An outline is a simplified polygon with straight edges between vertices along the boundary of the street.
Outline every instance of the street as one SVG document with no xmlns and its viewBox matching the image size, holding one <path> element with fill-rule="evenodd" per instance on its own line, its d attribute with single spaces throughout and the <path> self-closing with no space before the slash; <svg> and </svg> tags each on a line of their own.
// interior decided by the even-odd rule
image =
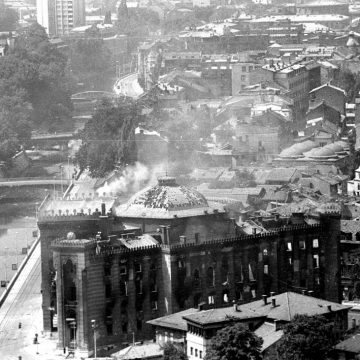
<svg viewBox="0 0 360 360">
<path fill-rule="evenodd" d="M 114 86 L 114 90 L 117 95 L 123 95 L 137 99 L 139 96 L 143 94 L 143 90 L 140 86 L 137 80 L 137 74 L 131 74 L 118 80 L 117 81 Z"/>
<path fill-rule="evenodd" d="M 41 282 L 40 244 L 37 244 L 31 256 L 13 287 L 4 303 L 0 309 L 0 359 L 12 360 L 13 359 L 19 360 L 20 355 L 23 360 L 38 359 L 50 360 L 62 357 L 60 354 L 56 356 L 56 342 L 49 337 L 42 334 L 42 319 L 41 296 L 40 290 Z M 39 341 L 39 345 L 33 344 L 34 335 L 38 333 Z M 18 327 L 21 322 L 21 328 Z"/>
</svg>

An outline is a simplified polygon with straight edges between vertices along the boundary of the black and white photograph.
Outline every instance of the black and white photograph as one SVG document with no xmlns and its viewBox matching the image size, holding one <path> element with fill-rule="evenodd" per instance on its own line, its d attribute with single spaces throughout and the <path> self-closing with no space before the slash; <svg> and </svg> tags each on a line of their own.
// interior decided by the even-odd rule
<svg viewBox="0 0 360 360">
<path fill-rule="evenodd" d="M 0 0 L 0 360 L 360 360 L 360 0 Z"/>
</svg>

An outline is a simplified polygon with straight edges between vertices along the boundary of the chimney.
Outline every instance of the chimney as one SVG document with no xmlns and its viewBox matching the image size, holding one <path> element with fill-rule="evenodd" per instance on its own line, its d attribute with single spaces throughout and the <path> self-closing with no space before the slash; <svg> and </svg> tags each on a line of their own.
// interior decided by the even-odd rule
<svg viewBox="0 0 360 360">
<path fill-rule="evenodd" d="M 102 203 L 101 206 L 101 215 L 104 216 L 106 215 L 106 207 L 105 203 Z"/>
<path fill-rule="evenodd" d="M 272 298 L 271 301 L 273 309 L 274 308 L 276 307 L 276 298 Z"/>
<path fill-rule="evenodd" d="M 272 297 L 275 296 L 275 292 L 270 292 L 270 296 Z"/>
<path fill-rule="evenodd" d="M 166 226 L 162 225 L 159 227 L 161 228 L 162 240 L 165 245 L 169 244 L 168 243 L 167 235 Z"/>
<path fill-rule="evenodd" d="M 278 331 L 280 328 L 279 324 L 279 320 L 276 320 L 275 318 L 274 323 L 275 331 Z"/>
<path fill-rule="evenodd" d="M 314 292 L 313 290 L 309 290 L 308 293 L 309 296 L 313 296 Z"/>
<path fill-rule="evenodd" d="M 304 289 L 302 289 L 302 295 L 306 295 L 306 290 Z"/>
<path fill-rule="evenodd" d="M 180 238 L 180 244 L 185 245 L 186 243 L 186 238 L 187 240 L 186 236 L 182 235 L 178 238 Z"/>
<path fill-rule="evenodd" d="M 331 306 L 329 303 L 327 306 L 328 311 L 331 312 L 332 310 Z"/>
<path fill-rule="evenodd" d="M 202 311 L 206 309 L 205 308 L 206 303 L 204 302 L 200 302 L 198 305 L 198 311 Z"/>
<path fill-rule="evenodd" d="M 352 318 L 352 329 L 355 329 L 356 327 L 356 319 L 354 318 Z"/>
<path fill-rule="evenodd" d="M 264 305 L 267 305 L 268 304 L 267 299 L 267 295 L 263 294 L 265 295 L 262 295 L 263 301 L 264 301 Z"/>
</svg>

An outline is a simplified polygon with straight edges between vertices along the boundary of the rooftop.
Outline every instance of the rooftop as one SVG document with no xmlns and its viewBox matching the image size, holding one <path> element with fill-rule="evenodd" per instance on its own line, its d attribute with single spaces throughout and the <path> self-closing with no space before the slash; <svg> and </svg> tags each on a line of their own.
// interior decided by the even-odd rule
<svg viewBox="0 0 360 360">
<path fill-rule="evenodd" d="M 198 312 L 198 310 L 194 308 L 192 308 L 172 314 L 158 318 L 148 321 L 147 322 L 148 324 L 161 327 L 180 330 L 186 332 L 187 330 L 187 324 L 183 317 L 192 314 L 196 312 Z"/>
<path fill-rule="evenodd" d="M 112 354 L 112 358 L 117 359 L 122 359 L 133 360 L 153 358 L 161 358 L 163 355 L 163 350 L 158 343 L 149 343 L 148 344 L 132 345 L 117 352 Z"/>
<path fill-rule="evenodd" d="M 160 218 L 187 217 L 203 215 L 212 211 L 225 211 L 222 209 L 215 209 L 210 206 L 204 196 L 194 189 L 183 186 L 177 185 L 175 178 L 169 177 L 164 177 L 158 179 L 158 184 L 154 186 L 145 188 L 137 193 L 124 205 L 114 206 L 115 215 L 122 217 Z"/>
<path fill-rule="evenodd" d="M 287 292 L 271 297 L 275 300 L 276 306 L 273 307 L 270 298 L 267 305 L 265 305 L 263 300 L 254 301 L 250 303 L 242 305 L 239 307 L 241 311 L 247 312 L 253 312 L 270 319 L 274 319 L 284 321 L 291 321 L 295 315 L 306 315 L 311 316 L 327 314 L 327 313 L 345 310 L 351 308 L 351 306 L 344 306 L 340 304 L 301 294 L 292 292 Z"/>
<path fill-rule="evenodd" d="M 350 353 L 359 354 L 360 350 L 360 334 L 355 334 L 349 338 L 337 344 L 334 348 L 337 350 L 348 352 Z"/>
</svg>

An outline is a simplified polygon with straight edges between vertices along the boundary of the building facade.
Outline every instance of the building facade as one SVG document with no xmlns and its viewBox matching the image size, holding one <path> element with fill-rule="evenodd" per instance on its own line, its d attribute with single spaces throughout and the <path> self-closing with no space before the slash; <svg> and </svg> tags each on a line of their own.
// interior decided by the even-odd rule
<svg viewBox="0 0 360 360">
<path fill-rule="evenodd" d="M 55 331 L 54 318 L 56 314 L 59 348 L 71 347 L 84 354 L 90 354 L 94 349 L 92 323 L 95 319 L 98 346 L 131 341 L 153 338 L 153 331 L 147 321 L 192 307 L 196 307 L 204 301 L 214 307 L 225 306 L 233 301 L 249 302 L 271 291 L 280 292 L 292 287 L 302 288 L 313 291 L 315 295 L 331 301 L 339 301 L 339 247 L 340 223 L 339 216 L 330 209 L 329 213 L 319 215 L 319 224 L 307 225 L 302 216 L 298 215 L 264 233 L 245 236 L 219 205 L 209 204 L 203 195 L 192 189 L 177 185 L 173 178 L 162 178 L 156 186 L 144 189 L 132 197 L 126 204 L 120 205 L 115 201 L 110 211 L 106 212 L 106 205 L 101 205 L 101 211 L 84 210 L 84 201 L 82 210 L 70 209 L 72 201 L 63 201 L 60 213 L 53 205 L 44 207 L 38 221 L 41 237 L 42 263 L 42 282 L 44 329 Z"/>
<path fill-rule="evenodd" d="M 83 26 L 85 25 L 85 0 L 37 0 L 37 22 L 44 27 L 49 35 L 54 36 L 59 36 L 68 35 L 74 27 Z"/>
</svg>

